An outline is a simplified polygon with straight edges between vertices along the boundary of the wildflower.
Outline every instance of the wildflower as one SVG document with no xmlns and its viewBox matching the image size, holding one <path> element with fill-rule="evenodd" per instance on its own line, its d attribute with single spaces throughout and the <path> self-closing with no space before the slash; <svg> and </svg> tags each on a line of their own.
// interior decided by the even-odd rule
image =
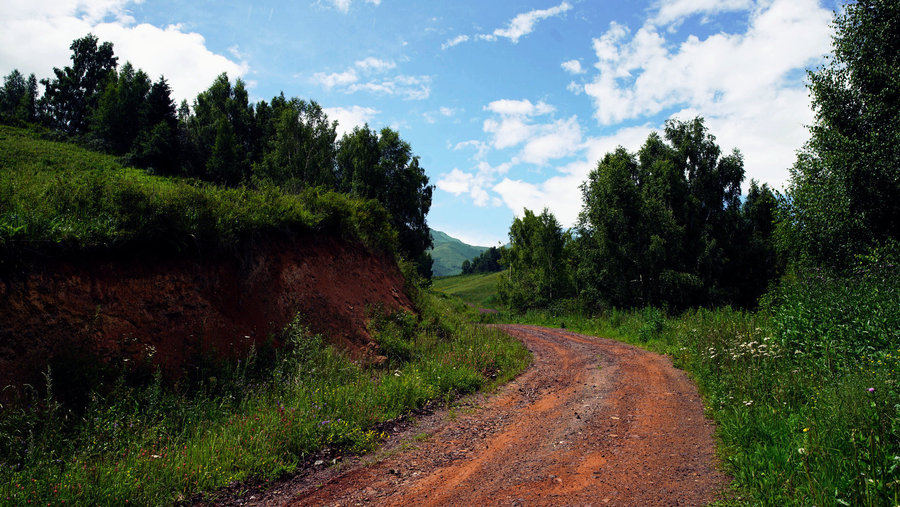
<svg viewBox="0 0 900 507">
<path fill-rule="evenodd" d="M 809 429 L 807 426 L 805 429 L 804 427 L 802 431 L 804 432 L 808 432 L 809 430 Z"/>
<path fill-rule="evenodd" d="M 801 447 L 802 448 L 798 448 L 798 453 L 802 455 L 806 455 L 807 454 L 807 450 L 806 449 Z"/>
<path fill-rule="evenodd" d="M 751 400 L 745 400 L 747 401 L 743 401 L 743 404 L 748 407 L 752 405 L 753 403 L 753 401 Z"/>
<path fill-rule="evenodd" d="M 870 393 L 874 393 L 876 389 L 873 387 L 871 387 L 866 390 Z"/>
</svg>

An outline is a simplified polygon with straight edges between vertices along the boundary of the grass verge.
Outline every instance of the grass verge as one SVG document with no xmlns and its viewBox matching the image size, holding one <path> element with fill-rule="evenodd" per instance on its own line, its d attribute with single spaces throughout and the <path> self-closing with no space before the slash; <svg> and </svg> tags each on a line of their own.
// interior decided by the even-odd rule
<svg viewBox="0 0 900 507">
<path fill-rule="evenodd" d="M 37 504 L 120 505 L 126 503 L 157 505 L 182 501 L 248 479 L 269 481 L 291 472 L 317 451 L 328 448 L 338 452 L 364 453 L 377 445 L 384 435 L 373 429 L 380 421 L 391 420 L 435 398 L 449 398 L 509 380 L 529 363 L 530 355 L 519 342 L 495 330 L 474 326 L 463 321 L 464 306 L 436 297 L 420 295 L 420 317 L 405 313 L 377 314 L 373 322 L 373 333 L 389 356 L 381 367 L 364 367 L 354 363 L 306 331 L 298 319 L 284 331 L 288 346 L 274 354 L 260 352 L 191 386 L 165 386 L 158 374 L 149 383 L 134 385 L 123 379 L 108 391 L 91 393 L 89 405 L 83 411 L 61 406 L 54 400 L 51 371 L 45 395 L 35 396 L 30 405 L 0 413 L 0 504 Z"/>
</svg>

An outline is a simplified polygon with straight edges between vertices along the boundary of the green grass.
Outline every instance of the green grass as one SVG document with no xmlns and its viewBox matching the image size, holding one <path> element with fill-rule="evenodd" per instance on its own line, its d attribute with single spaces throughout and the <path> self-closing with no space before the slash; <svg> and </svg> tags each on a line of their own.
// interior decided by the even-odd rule
<svg viewBox="0 0 900 507">
<path fill-rule="evenodd" d="M 380 367 L 361 367 L 325 345 L 321 337 L 309 335 L 297 321 L 285 330 L 288 347 L 277 354 L 256 354 L 192 386 L 166 387 L 158 374 L 147 384 L 133 385 L 123 380 L 107 393 L 91 393 L 92 402 L 84 413 L 57 405 L 52 395 L 32 400 L 32 405 L 0 414 L 0 504 L 37 504 L 120 505 L 126 502 L 147 505 L 169 504 L 218 489 L 251 478 L 267 482 L 291 472 L 320 449 L 329 448 L 335 453 L 360 453 L 373 449 L 386 436 L 374 428 L 378 422 L 393 419 L 432 399 L 448 398 L 507 381 L 527 365 L 531 357 L 521 344 L 501 332 L 464 323 L 460 316 L 468 310 L 441 298 L 422 296 L 420 318 L 402 312 L 386 315 L 376 313 L 372 330 L 379 343 L 402 342 L 406 357 L 392 357 Z"/>
<path fill-rule="evenodd" d="M 458 297 L 464 302 L 473 304 L 480 308 L 500 309 L 499 302 L 497 298 L 497 283 L 503 272 L 483 274 L 459 275 L 450 277 L 434 278 L 432 285 L 432 290 L 444 294 Z"/>
<path fill-rule="evenodd" d="M 86 150 L 75 145 L 46 140 L 29 130 L 0 125 L 0 261 L 10 261 L 32 253 L 120 252 L 125 250 L 181 253 L 233 249 L 242 242 L 255 237 L 329 232 L 386 252 L 395 252 L 396 236 L 389 226 L 386 211 L 375 202 L 357 200 L 332 192 L 309 188 L 300 195 L 287 194 L 275 187 L 258 189 L 222 187 L 182 178 L 164 178 L 119 165 L 115 158 Z"/>
<path fill-rule="evenodd" d="M 566 328 L 584 333 L 615 338 L 671 356 L 676 366 L 686 370 L 696 380 L 710 416 L 716 421 L 720 456 L 734 480 L 733 503 L 751 505 L 897 505 L 900 500 L 900 277 L 895 268 L 883 271 L 874 270 L 849 278 L 831 278 L 818 274 L 790 282 L 771 295 L 766 310 L 754 314 L 728 309 L 694 310 L 673 318 L 654 308 L 625 312 L 613 310 L 594 318 L 574 314 L 533 311 L 523 315 L 501 314 L 494 319 Z"/>
</svg>

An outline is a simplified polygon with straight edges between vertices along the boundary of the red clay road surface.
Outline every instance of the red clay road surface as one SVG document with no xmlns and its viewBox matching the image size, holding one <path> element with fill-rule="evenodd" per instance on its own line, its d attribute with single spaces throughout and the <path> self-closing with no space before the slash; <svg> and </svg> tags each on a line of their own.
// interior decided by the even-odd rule
<svg viewBox="0 0 900 507">
<path fill-rule="evenodd" d="M 508 325 L 499 327 L 521 340 L 534 354 L 534 364 L 517 379 L 493 394 L 474 399 L 465 405 L 427 417 L 395 435 L 376 456 L 358 459 L 340 466 L 328 467 L 294 479 L 267 493 L 231 502 L 274 505 L 504 505 L 703 505 L 717 498 L 729 479 L 715 468 L 713 425 L 704 418 L 702 402 L 693 383 L 665 357 L 614 341 L 539 327 Z"/>
</svg>

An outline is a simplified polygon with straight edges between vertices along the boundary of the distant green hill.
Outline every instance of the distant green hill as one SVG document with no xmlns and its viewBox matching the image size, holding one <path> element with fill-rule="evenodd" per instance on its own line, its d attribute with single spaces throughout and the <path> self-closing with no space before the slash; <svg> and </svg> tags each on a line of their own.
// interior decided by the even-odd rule
<svg viewBox="0 0 900 507">
<path fill-rule="evenodd" d="M 450 276 L 460 274 L 463 261 L 472 259 L 488 249 L 488 247 L 476 246 L 468 245 L 457 239 L 450 236 L 443 232 L 431 229 L 431 233 L 434 245 L 432 250 L 429 251 L 434 261 L 432 270 L 434 276 Z"/>
</svg>

